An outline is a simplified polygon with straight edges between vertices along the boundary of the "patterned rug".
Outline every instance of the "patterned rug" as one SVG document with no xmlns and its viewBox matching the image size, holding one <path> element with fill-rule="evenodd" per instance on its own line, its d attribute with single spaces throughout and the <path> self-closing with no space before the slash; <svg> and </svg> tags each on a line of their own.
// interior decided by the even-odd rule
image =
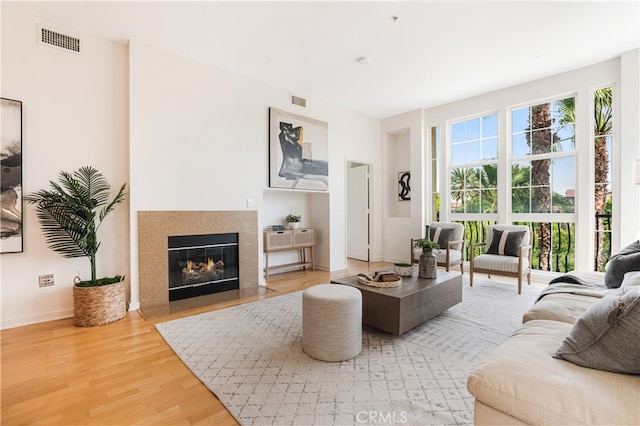
<svg viewBox="0 0 640 426">
<path fill-rule="evenodd" d="M 363 350 L 356 358 L 342 362 L 322 362 L 311 358 L 302 351 L 301 312 L 302 291 L 158 324 L 157 330 L 191 371 L 211 390 L 242 425 L 314 425 L 419 424 L 455 425 L 473 424 L 473 399 L 466 389 L 467 376 L 487 354 L 510 336 L 520 326 L 522 316 L 533 303 L 541 287 L 523 286 L 523 294 L 517 295 L 516 286 L 489 280 L 475 280 L 474 287 L 469 287 L 465 274 L 463 288 L 463 302 L 401 336 L 395 336 L 367 327 L 363 328 Z"/>
</svg>

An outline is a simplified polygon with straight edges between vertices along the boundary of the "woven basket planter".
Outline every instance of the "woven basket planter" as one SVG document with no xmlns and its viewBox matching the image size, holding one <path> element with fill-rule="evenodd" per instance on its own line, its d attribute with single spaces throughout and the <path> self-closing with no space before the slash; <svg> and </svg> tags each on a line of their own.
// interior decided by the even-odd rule
<svg viewBox="0 0 640 426">
<path fill-rule="evenodd" d="M 124 280 L 114 284 L 92 287 L 73 287 L 74 303 L 74 325 L 82 327 L 95 326 L 101 325 L 113 322 L 123 318 L 126 314 L 126 288 Z"/>
</svg>

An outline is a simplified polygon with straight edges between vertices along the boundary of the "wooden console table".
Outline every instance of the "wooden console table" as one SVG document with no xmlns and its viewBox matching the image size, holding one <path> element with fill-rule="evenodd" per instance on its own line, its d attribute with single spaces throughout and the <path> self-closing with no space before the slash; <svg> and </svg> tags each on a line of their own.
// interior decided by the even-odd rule
<svg viewBox="0 0 640 426">
<path fill-rule="evenodd" d="M 268 279 L 268 273 L 283 270 L 289 270 L 297 268 L 305 268 L 309 266 L 315 271 L 314 248 L 316 241 L 316 237 L 314 229 L 303 228 L 305 229 L 286 230 L 280 231 L 264 231 L 264 241 L 263 245 L 265 256 L 265 280 Z M 269 253 L 284 251 L 289 251 L 297 249 L 300 253 L 300 261 L 281 265 L 269 266 Z M 306 252 L 308 248 L 310 252 L 310 259 L 307 259 Z"/>
</svg>

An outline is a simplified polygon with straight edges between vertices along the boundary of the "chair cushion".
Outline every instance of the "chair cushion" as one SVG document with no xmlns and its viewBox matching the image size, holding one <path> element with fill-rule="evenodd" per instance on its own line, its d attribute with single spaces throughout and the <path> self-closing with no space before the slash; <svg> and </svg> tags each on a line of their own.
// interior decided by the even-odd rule
<svg viewBox="0 0 640 426">
<path fill-rule="evenodd" d="M 438 263 L 446 263 L 446 249 L 439 249 L 437 250 L 433 250 L 436 254 Z M 456 261 L 462 259 L 462 254 L 461 250 L 450 249 L 450 262 Z M 422 248 L 414 249 L 414 258 L 419 259 L 422 252 Z"/>
<path fill-rule="evenodd" d="M 563 359 L 584 367 L 617 373 L 634 374 L 640 374 L 640 339 L 638 339 L 638 330 L 640 330 L 640 287 L 627 287 L 618 289 L 599 300 L 590 307 L 578 318 L 569 334 L 555 353 L 554 358 Z"/>
<path fill-rule="evenodd" d="M 474 258 L 473 261 L 474 268 L 517 273 L 518 271 L 518 257 L 489 254 L 484 254 Z M 523 258 L 523 271 L 529 267 L 529 263 L 527 258 Z"/>
<path fill-rule="evenodd" d="M 498 224 L 494 225 L 490 225 L 487 227 L 486 238 L 486 247 L 490 247 L 493 234 L 493 230 L 521 231 L 525 231 L 525 235 L 522 242 L 522 245 L 526 246 L 530 244 L 530 228 L 526 225 L 501 225 Z"/>
<path fill-rule="evenodd" d="M 430 241 L 434 241 L 438 243 L 440 249 L 446 249 L 447 243 L 454 239 L 454 229 L 452 228 L 428 226 L 428 238 Z"/>
<path fill-rule="evenodd" d="M 461 250 L 458 250 L 450 249 L 450 259 L 449 257 L 450 262 L 460 260 L 462 256 Z M 437 259 L 437 263 L 442 263 L 446 262 L 446 249 L 441 249 L 436 251 Z"/>
<path fill-rule="evenodd" d="M 520 254 L 518 252 L 525 234 L 525 231 L 514 231 L 493 229 L 493 234 L 490 245 L 487 250 L 487 254 L 514 256 L 516 257 Z"/>
</svg>

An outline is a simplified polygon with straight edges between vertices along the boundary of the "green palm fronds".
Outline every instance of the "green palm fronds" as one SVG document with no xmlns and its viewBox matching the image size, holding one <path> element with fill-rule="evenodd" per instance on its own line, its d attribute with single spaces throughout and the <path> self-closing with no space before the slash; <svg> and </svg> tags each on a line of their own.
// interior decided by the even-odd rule
<svg viewBox="0 0 640 426">
<path fill-rule="evenodd" d="M 91 264 L 91 280 L 96 282 L 96 253 L 100 245 L 97 236 L 97 232 L 103 220 L 114 208 L 118 204 L 124 201 L 126 184 L 122 185 L 114 198 L 109 203 L 109 192 L 111 188 L 105 177 L 95 168 L 89 166 L 80 168 L 72 173 L 61 171 L 59 175 L 59 182 L 50 182 L 51 190 L 43 189 L 28 195 L 23 198 L 31 204 L 36 204 L 36 210 L 45 238 L 50 248 L 67 258 L 88 257 Z"/>
</svg>

